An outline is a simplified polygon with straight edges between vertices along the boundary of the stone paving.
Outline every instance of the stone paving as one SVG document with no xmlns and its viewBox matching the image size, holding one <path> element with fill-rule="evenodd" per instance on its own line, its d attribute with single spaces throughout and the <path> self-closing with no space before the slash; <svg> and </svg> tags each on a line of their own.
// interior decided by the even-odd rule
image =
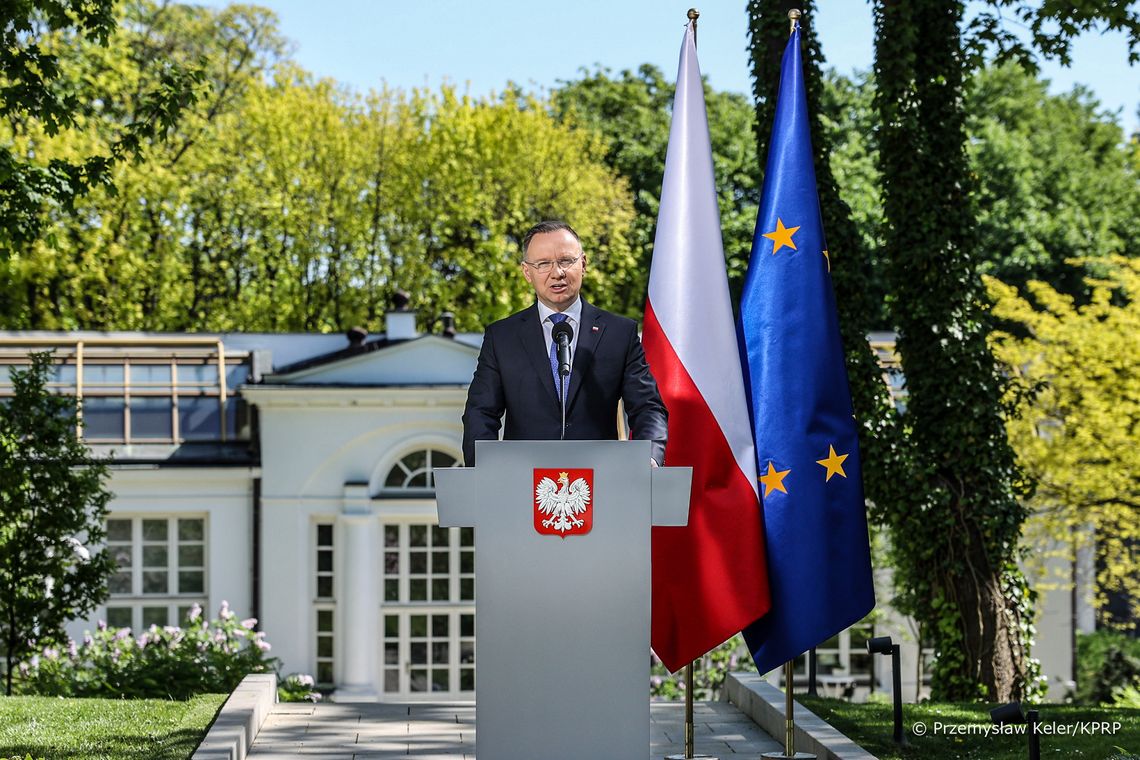
<svg viewBox="0 0 1140 760">
<path fill-rule="evenodd" d="M 338 760 L 414 757 L 420 760 L 466 760 L 475 757 L 475 707 L 472 703 L 452 704 L 430 703 L 392 704 L 364 703 L 332 704 L 277 704 L 265 721 L 248 755 L 252 760 L 281 760 L 310 756 Z M 761 753 L 783 748 L 731 704 L 720 702 L 701 702 L 694 705 L 695 753 L 724 758 L 742 754 L 756 759 Z M 650 756 L 656 760 L 671 754 L 683 754 L 683 705 L 679 703 L 655 703 L 651 705 Z"/>
</svg>

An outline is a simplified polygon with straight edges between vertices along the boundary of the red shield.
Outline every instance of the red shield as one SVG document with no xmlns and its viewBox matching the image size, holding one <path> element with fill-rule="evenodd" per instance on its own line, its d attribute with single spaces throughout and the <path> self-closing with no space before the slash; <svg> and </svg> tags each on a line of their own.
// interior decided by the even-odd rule
<svg viewBox="0 0 1140 760">
<path fill-rule="evenodd" d="M 592 526 L 593 490 L 593 469 L 578 469 L 536 468 L 533 472 L 534 527 L 539 534 L 563 537 L 589 533 Z"/>
</svg>

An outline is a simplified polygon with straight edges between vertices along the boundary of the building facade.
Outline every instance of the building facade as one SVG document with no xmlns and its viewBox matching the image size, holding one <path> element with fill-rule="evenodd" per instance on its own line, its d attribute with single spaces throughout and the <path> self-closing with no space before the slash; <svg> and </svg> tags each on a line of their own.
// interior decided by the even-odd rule
<svg viewBox="0 0 1140 760">
<path fill-rule="evenodd" d="M 181 625 L 195 603 L 214 614 L 224 600 L 239 617 L 256 617 L 285 673 L 309 673 L 339 700 L 474 699 L 475 673 L 474 530 L 436 527 L 432 468 L 460 466 L 461 414 L 478 354 L 480 335 L 419 334 L 411 311 L 389 312 L 386 334 L 370 339 L 359 330 L 339 335 L 0 332 L 0 398 L 11 391 L 8 368 L 25 364 L 30 351 L 52 350 L 57 361 L 51 387 L 82 399 L 82 435 L 95 452 L 112 456 L 107 546 L 118 562 L 106 604 L 68 629 L 75 639 L 104 619 L 113 628 Z M 923 651 L 906 621 L 887 610 L 878 622 L 846 630 L 818 648 L 818 676 L 838 689 L 890 689 L 889 662 L 866 654 L 865 639 L 888 632 L 903 644 L 904 697 L 921 696 Z M 1046 596 L 1045 629 L 1037 641 L 1053 685 L 1072 677 L 1069 592 Z M 872 336 L 900 405 L 906 397 L 885 336 Z M 890 599 L 889 576 L 881 576 L 880 602 Z"/>
</svg>

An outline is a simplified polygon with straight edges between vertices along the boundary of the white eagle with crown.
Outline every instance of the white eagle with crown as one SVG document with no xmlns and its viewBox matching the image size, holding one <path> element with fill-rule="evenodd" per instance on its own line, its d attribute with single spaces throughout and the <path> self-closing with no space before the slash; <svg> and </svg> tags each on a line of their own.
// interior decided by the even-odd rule
<svg viewBox="0 0 1140 760">
<path fill-rule="evenodd" d="M 559 475 L 557 483 L 549 477 L 545 477 L 538 483 L 535 494 L 538 510 L 549 517 L 543 521 L 541 526 L 562 532 L 582 527 L 585 523 L 577 517 L 586 511 L 591 499 L 590 488 L 585 479 L 580 477 L 570 482 L 568 473 L 563 471 Z"/>
</svg>

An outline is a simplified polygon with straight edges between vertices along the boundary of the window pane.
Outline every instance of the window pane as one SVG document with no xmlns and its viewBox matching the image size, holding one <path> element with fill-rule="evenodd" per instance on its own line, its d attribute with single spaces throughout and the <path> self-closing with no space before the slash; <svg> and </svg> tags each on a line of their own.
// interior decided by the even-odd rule
<svg viewBox="0 0 1140 760">
<path fill-rule="evenodd" d="M 179 566 L 183 568 L 195 568 L 204 566 L 204 546 L 192 544 L 190 545 L 179 545 L 178 552 L 178 558 Z"/>
<path fill-rule="evenodd" d="M 469 527 L 460 528 L 460 546 L 474 546 L 474 529 Z"/>
<path fill-rule="evenodd" d="M 200 519 L 178 519 L 178 539 L 181 541 L 201 541 L 204 537 L 204 520 Z"/>
<path fill-rule="evenodd" d="M 399 670 L 385 670 L 384 679 L 384 688 L 385 692 L 393 693 L 399 691 Z"/>
<path fill-rule="evenodd" d="M 427 472 L 425 471 L 415 475 L 408 480 L 404 487 L 425 489 L 428 487 L 427 478 Z"/>
<path fill-rule="evenodd" d="M 133 551 L 131 546 L 127 545 L 117 546 L 111 548 L 112 556 L 118 568 L 123 569 L 127 569 L 131 567 L 133 563 Z"/>
<path fill-rule="evenodd" d="M 409 581 L 409 601 L 427 601 L 427 582 L 423 579 L 414 579 Z"/>
<path fill-rule="evenodd" d="M 76 384 L 77 376 L 77 367 L 73 364 L 55 364 L 49 373 L 48 382 L 58 384 L 73 386 Z"/>
<path fill-rule="evenodd" d="M 124 366 L 120 364 L 89 364 L 85 363 L 83 369 L 84 385 L 96 385 L 122 387 L 125 377 Z"/>
<path fill-rule="evenodd" d="M 131 532 L 131 527 L 132 523 L 130 520 L 118 519 L 112 519 L 107 521 L 107 541 L 130 541 L 132 537 Z"/>
<path fill-rule="evenodd" d="M 128 607 L 108 607 L 106 617 L 106 622 L 108 627 L 113 629 L 128 628 L 132 627 L 132 608 Z"/>
<path fill-rule="evenodd" d="M 399 637 L 399 617 L 395 615 L 386 615 L 384 620 L 385 632 L 385 636 L 391 638 Z"/>
<path fill-rule="evenodd" d="M 409 617 L 410 625 L 410 637 L 426 637 L 427 633 L 427 615 L 413 615 Z"/>
<path fill-rule="evenodd" d="M 237 418 L 239 407 L 242 403 L 241 400 L 235 397 L 230 397 L 225 405 L 226 431 L 229 438 L 235 438 L 237 434 Z"/>
<path fill-rule="evenodd" d="M 409 684 L 411 692 L 427 692 L 427 673 L 426 669 L 416 669 L 409 672 Z"/>
<path fill-rule="evenodd" d="M 407 455 L 401 461 L 409 472 L 414 472 L 427 466 L 427 450 L 420 450 Z"/>
<path fill-rule="evenodd" d="M 398 488 L 402 487 L 407 474 L 397 463 L 389 472 L 385 482 L 385 487 L 392 488 Z"/>
<path fill-rule="evenodd" d="M 385 552 L 384 557 L 384 573 L 387 575 L 397 575 L 399 571 L 399 552 Z"/>
<path fill-rule="evenodd" d="M 399 547 L 399 525 L 384 525 L 384 545 L 387 547 Z"/>
<path fill-rule="evenodd" d="M 449 628 L 449 615 L 432 615 L 431 620 L 433 637 L 447 637 Z"/>
<path fill-rule="evenodd" d="M 249 365 L 241 364 L 243 365 L 227 365 L 226 374 L 227 391 L 231 393 L 238 387 L 246 382 L 249 376 Z"/>
<path fill-rule="evenodd" d="M 432 601 L 447 601 L 450 595 L 449 590 L 449 582 L 447 578 L 432 580 Z"/>
<path fill-rule="evenodd" d="M 450 533 L 450 529 L 437 526 L 433 526 L 431 531 L 432 537 L 432 545 L 435 547 L 445 547 L 449 545 Z"/>
<path fill-rule="evenodd" d="M 330 658 L 333 656 L 333 637 L 329 636 L 319 636 L 317 642 L 317 657 Z"/>
<path fill-rule="evenodd" d="M 318 683 L 325 684 L 332 684 L 334 680 L 333 673 L 333 666 L 331 662 L 319 662 L 317 665 L 317 675 L 316 679 Z"/>
<path fill-rule="evenodd" d="M 432 553 L 432 561 L 431 566 L 433 574 L 446 574 L 449 570 L 449 553 L 446 551 L 437 551 Z"/>
<path fill-rule="evenodd" d="M 323 598 L 331 598 L 333 595 L 333 578 L 328 576 L 317 577 L 317 596 Z"/>
<path fill-rule="evenodd" d="M 399 660 L 398 653 L 399 647 L 398 643 L 390 642 L 385 644 L 384 651 L 384 665 L 399 665 Z"/>
<path fill-rule="evenodd" d="M 333 569 L 333 557 L 331 551 L 318 551 L 318 572 L 331 572 Z"/>
<path fill-rule="evenodd" d="M 318 546 L 333 546 L 333 526 L 330 524 L 321 524 L 317 526 L 317 542 Z"/>
<path fill-rule="evenodd" d="M 432 691 L 447 691 L 449 687 L 448 669 L 432 669 Z"/>
<path fill-rule="evenodd" d="M 109 592 L 112 594 L 130 594 L 132 591 L 132 577 L 130 572 L 116 572 L 109 578 Z"/>
<path fill-rule="evenodd" d="M 474 615 L 470 614 L 462 614 L 460 617 L 460 630 L 461 636 L 470 637 L 475 635 L 475 626 Z"/>
<path fill-rule="evenodd" d="M 204 593 L 204 572 L 200 570 L 191 570 L 189 571 L 180 571 L 178 575 L 179 579 L 179 593 Z"/>
<path fill-rule="evenodd" d="M 151 568 L 157 567 L 164 568 L 168 566 L 168 551 L 166 546 L 160 546 L 148 545 L 143 547 L 143 566 Z"/>
<path fill-rule="evenodd" d="M 464 601 L 474 600 L 475 595 L 474 590 L 474 579 L 468 578 L 464 578 L 460 580 L 460 599 Z"/>
<path fill-rule="evenodd" d="M 432 450 L 432 468 L 440 468 L 451 467 L 456 464 L 456 459 L 448 454 L 437 450 Z"/>
<path fill-rule="evenodd" d="M 473 663 L 475 654 L 475 646 L 473 642 L 461 642 L 460 647 L 460 663 Z"/>
<path fill-rule="evenodd" d="M 142 535 L 144 541 L 166 541 L 168 536 L 168 521 L 164 519 L 162 520 L 154 520 L 144 519 L 142 522 Z"/>
<path fill-rule="evenodd" d="M 427 546 L 427 525 L 411 525 L 409 528 L 409 542 L 411 546 Z"/>
<path fill-rule="evenodd" d="M 88 397 L 84 398 L 82 402 L 83 422 L 84 426 L 83 435 L 88 438 L 109 439 L 116 439 L 120 440 L 124 437 L 125 403 L 123 398 L 115 397 Z"/>
<path fill-rule="evenodd" d="M 475 687 L 475 678 L 474 669 L 467 668 L 460 670 L 460 691 L 474 691 Z"/>
<path fill-rule="evenodd" d="M 474 573 L 474 552 L 470 551 L 462 551 L 460 557 L 460 572 L 465 573 Z"/>
<path fill-rule="evenodd" d="M 423 642 L 414 642 L 409 645 L 410 655 L 410 662 L 413 664 L 427 664 L 428 650 L 427 644 Z"/>
<path fill-rule="evenodd" d="M 449 645 L 445 642 L 434 642 L 431 648 L 432 664 L 443 664 L 449 662 Z"/>
<path fill-rule="evenodd" d="M 317 613 L 317 631 L 328 632 L 333 631 L 333 610 L 319 610 Z"/>
<path fill-rule="evenodd" d="M 132 399 L 130 403 L 131 415 L 131 437 L 142 439 L 170 439 L 173 435 L 172 410 L 174 402 L 169 398 L 137 397 Z"/>
<path fill-rule="evenodd" d="M 427 572 L 427 552 L 409 552 L 409 572 L 413 574 L 423 574 Z"/>
<path fill-rule="evenodd" d="M 167 625 L 168 621 L 168 609 L 164 606 L 159 607 L 144 607 L 142 610 L 142 628 L 147 629 L 152 625 L 156 625 L 161 627 Z"/>
<path fill-rule="evenodd" d="M 180 397 L 177 402 L 178 406 L 180 437 L 185 440 L 212 440 L 220 438 L 221 432 L 220 401 L 215 397 Z"/>
<path fill-rule="evenodd" d="M 200 384 L 212 386 L 218 386 L 218 370 L 216 364 L 210 364 L 179 364 L 177 368 L 177 379 L 179 384 Z"/>
<path fill-rule="evenodd" d="M 143 594 L 163 594 L 168 593 L 169 575 L 168 571 L 147 571 L 143 573 Z"/>
<path fill-rule="evenodd" d="M 169 364 L 133 364 L 130 369 L 130 381 L 132 385 L 160 385 L 166 387 L 171 386 L 171 368 Z"/>
<path fill-rule="evenodd" d="M 387 579 L 384 583 L 384 601 L 399 601 L 399 581 L 395 579 Z"/>
</svg>

